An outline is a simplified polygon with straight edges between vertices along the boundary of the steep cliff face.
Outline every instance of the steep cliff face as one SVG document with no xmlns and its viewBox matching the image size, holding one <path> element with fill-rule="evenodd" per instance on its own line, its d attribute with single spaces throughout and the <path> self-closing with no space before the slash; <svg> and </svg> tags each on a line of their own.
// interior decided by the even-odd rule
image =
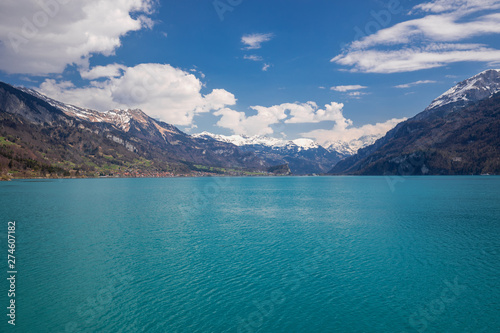
<svg viewBox="0 0 500 333">
<path fill-rule="evenodd" d="M 0 110 L 3 112 L 8 113 L 22 117 L 33 124 L 42 125 L 46 124 L 51 125 L 58 122 L 66 122 L 70 121 L 70 118 L 65 116 L 63 112 L 45 101 L 28 94 L 22 93 L 17 89 L 7 84 L 0 83 Z"/>
</svg>

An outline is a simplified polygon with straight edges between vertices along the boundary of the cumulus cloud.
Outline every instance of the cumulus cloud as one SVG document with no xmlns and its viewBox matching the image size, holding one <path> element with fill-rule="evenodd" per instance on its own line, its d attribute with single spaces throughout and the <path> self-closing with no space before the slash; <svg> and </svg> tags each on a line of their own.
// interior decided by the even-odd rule
<svg viewBox="0 0 500 333">
<path fill-rule="evenodd" d="M 202 105 L 195 110 L 199 113 L 202 112 L 209 112 L 213 110 L 218 110 L 223 108 L 229 105 L 236 105 L 237 100 L 233 94 L 223 89 L 214 89 L 211 93 L 204 96 Z"/>
<path fill-rule="evenodd" d="M 21 73 L 39 75 L 62 72 L 68 64 L 74 64 L 85 67 L 91 54 L 112 55 L 121 44 L 121 38 L 129 32 L 153 27 L 153 21 L 148 17 L 154 10 L 154 0 L 121 0 L 117 1 L 107 0 L 72 1 L 68 0 L 27 0 L 17 1 L 7 0 L 0 3 L 0 69 L 8 73 Z"/>
<path fill-rule="evenodd" d="M 325 121 L 330 121 L 334 123 L 333 129 L 328 130 L 322 129 L 300 134 L 306 138 L 310 138 L 315 140 L 321 144 L 327 146 L 333 143 L 352 143 L 353 141 L 360 140 L 365 137 L 380 138 L 396 125 L 400 122 L 407 119 L 392 119 L 382 123 L 368 124 L 359 127 L 353 126 L 353 122 L 342 114 L 344 105 L 340 103 L 333 102 L 324 106 L 324 108 L 319 108 L 315 102 L 310 101 L 306 103 L 286 103 L 269 107 L 259 106 L 252 106 L 251 109 L 257 113 L 249 117 L 243 112 L 236 111 L 230 108 L 224 108 L 214 112 L 214 115 L 220 116 L 217 126 L 232 130 L 232 133 L 252 136 L 255 135 L 270 135 L 275 134 L 271 125 L 282 124 L 317 123 Z"/>
<path fill-rule="evenodd" d="M 350 66 L 352 71 L 380 73 L 386 73 L 405 72 L 444 66 L 451 63 L 466 61 L 493 62 L 499 59 L 500 51 L 485 44 L 467 43 L 466 41 L 482 36 L 500 34 L 500 14 L 491 11 L 500 9 L 500 0 L 486 0 L 482 1 L 472 0 L 437 0 L 416 5 L 409 14 L 423 14 L 423 17 L 402 22 L 351 43 L 345 51 L 330 60 L 341 65 Z"/>
<path fill-rule="evenodd" d="M 268 135 L 273 133 L 272 124 L 275 124 L 287 117 L 279 107 L 273 107 L 267 108 L 258 106 L 250 107 L 258 112 L 257 114 L 252 116 L 248 116 L 243 112 L 236 111 L 229 108 L 224 108 L 214 112 L 214 115 L 221 117 L 217 123 L 217 126 L 230 129 L 236 134 L 251 135 Z"/>
<path fill-rule="evenodd" d="M 343 104 L 339 103 L 333 102 L 324 106 L 324 108 L 319 108 L 315 102 L 310 101 L 306 103 L 285 103 L 269 107 L 259 106 L 255 106 L 249 107 L 257 113 L 251 116 L 246 116 L 245 112 L 240 112 L 227 108 L 221 109 L 213 114 L 221 117 L 217 124 L 218 126 L 232 130 L 235 134 L 254 135 L 264 135 L 273 134 L 273 130 L 271 126 L 279 123 L 288 124 L 311 123 L 317 123 L 325 121 L 333 121 L 337 123 L 342 123 L 347 120 L 342 115 Z"/>
<path fill-rule="evenodd" d="M 394 118 L 382 123 L 368 124 L 358 127 L 354 126 L 351 120 L 347 119 L 342 116 L 342 118 L 335 122 L 335 124 L 331 130 L 320 129 L 300 134 L 304 137 L 313 139 L 323 146 L 328 146 L 334 143 L 352 143 L 366 137 L 377 138 L 384 136 L 387 132 L 393 128 L 399 123 L 406 120 L 406 118 L 398 119 Z M 362 146 L 362 142 L 360 142 L 360 146 Z"/>
<path fill-rule="evenodd" d="M 55 99 L 71 104 L 103 111 L 116 108 L 140 108 L 150 116 L 159 118 L 169 123 L 186 126 L 192 125 L 195 114 L 208 112 L 236 104 L 236 99 L 234 95 L 222 89 L 215 89 L 205 96 L 201 92 L 203 84 L 196 76 L 190 73 L 166 64 L 156 64 L 150 63 L 129 67 L 113 64 L 106 66 L 96 67 L 83 73 L 82 76 L 95 78 L 106 77 L 105 81 L 92 81 L 85 87 L 76 87 L 68 81 L 57 81 L 49 78 L 43 82 L 39 89 L 43 93 Z"/>
<path fill-rule="evenodd" d="M 339 115 L 341 115 L 344 104 L 340 103 L 333 102 L 329 104 L 325 105 L 324 109 L 319 109 L 315 102 L 308 102 L 303 104 L 293 103 L 289 103 L 281 104 L 280 106 L 285 112 L 288 111 L 291 117 L 284 122 L 287 123 L 318 123 L 324 121 L 340 121 Z"/>
<path fill-rule="evenodd" d="M 356 90 L 364 89 L 368 88 L 366 86 L 358 85 L 342 85 L 340 86 L 334 86 L 330 88 L 331 90 L 341 92 L 346 92 Z"/>
<path fill-rule="evenodd" d="M 429 84 L 436 83 L 436 81 L 432 80 L 419 80 L 419 81 L 398 85 L 395 86 L 395 88 L 405 89 L 413 87 L 419 85 L 425 84 Z"/>
<path fill-rule="evenodd" d="M 260 33 L 256 33 L 254 34 L 245 35 L 241 38 L 241 42 L 245 45 L 244 49 L 248 50 L 255 49 L 260 49 L 262 43 L 269 41 L 274 37 L 274 34 L 270 33 L 266 33 L 264 34 Z"/>
</svg>

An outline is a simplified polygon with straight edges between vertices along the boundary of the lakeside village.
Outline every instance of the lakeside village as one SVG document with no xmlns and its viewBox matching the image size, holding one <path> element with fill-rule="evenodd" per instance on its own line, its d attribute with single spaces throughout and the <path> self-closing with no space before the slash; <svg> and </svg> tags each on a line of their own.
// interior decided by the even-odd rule
<svg viewBox="0 0 500 333">
<path fill-rule="evenodd" d="M 232 170 L 216 168 L 211 167 L 206 170 L 191 170 L 187 172 L 157 171 L 151 170 L 152 171 L 134 169 L 116 170 L 112 172 L 93 172 L 81 173 L 75 170 L 70 170 L 63 173 L 42 173 L 38 170 L 28 169 L 23 172 L 9 172 L 0 176 L 0 181 L 8 181 L 18 179 L 73 179 L 96 178 L 169 178 L 192 177 L 206 177 L 229 176 L 283 176 L 292 175 L 287 165 L 285 170 L 252 171 L 244 170 Z"/>
</svg>

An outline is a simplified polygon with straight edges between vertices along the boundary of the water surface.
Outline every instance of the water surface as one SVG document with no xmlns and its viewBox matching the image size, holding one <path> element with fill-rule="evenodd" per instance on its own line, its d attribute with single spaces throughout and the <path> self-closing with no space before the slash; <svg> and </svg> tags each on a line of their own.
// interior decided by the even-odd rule
<svg viewBox="0 0 500 333">
<path fill-rule="evenodd" d="M 89 179 L 85 180 L 15 181 L 0 184 L 1 252 L 7 257 L 6 230 L 9 219 L 17 221 L 17 316 L 15 329 L 9 326 L 4 312 L 0 331 L 31 332 L 500 332 L 500 177 L 407 177 L 396 183 L 385 177 L 277 177 L 270 178 Z M 3 278 L 0 307 L 7 307 L 7 281 Z M 1 260 L 0 269 L 6 277 L 6 260 Z"/>
</svg>

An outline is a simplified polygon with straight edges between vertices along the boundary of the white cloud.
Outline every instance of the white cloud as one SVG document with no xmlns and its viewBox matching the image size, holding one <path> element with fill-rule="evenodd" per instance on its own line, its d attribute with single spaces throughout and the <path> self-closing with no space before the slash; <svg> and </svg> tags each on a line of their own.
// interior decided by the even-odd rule
<svg viewBox="0 0 500 333">
<path fill-rule="evenodd" d="M 387 73 L 406 72 L 441 67 L 454 62 L 475 61 L 490 63 L 500 59 L 500 50 L 489 48 L 483 45 L 473 44 L 431 44 L 424 47 L 410 47 L 397 50 L 381 50 L 353 51 L 345 55 L 334 58 L 334 61 L 343 65 L 354 66 L 353 71 L 357 71 L 371 73 Z"/>
<path fill-rule="evenodd" d="M 209 94 L 204 96 L 204 101 L 201 107 L 197 109 L 197 112 L 209 112 L 212 110 L 218 110 L 223 108 L 229 105 L 236 105 L 237 100 L 233 94 L 223 89 L 215 89 Z"/>
<path fill-rule="evenodd" d="M 450 14 L 430 15 L 421 18 L 403 22 L 389 28 L 380 30 L 374 34 L 352 43 L 352 47 L 356 49 L 365 49 L 373 46 L 406 44 L 418 40 L 429 40 L 433 42 L 454 42 L 473 37 L 489 34 L 496 34 L 500 33 L 500 13 L 484 15 L 466 22 L 460 21 L 464 17 L 455 12 Z"/>
<path fill-rule="evenodd" d="M 260 56 L 256 55 L 255 55 L 244 55 L 244 59 L 253 61 L 257 62 L 261 62 L 265 60 Z M 272 65 L 273 64 L 265 63 L 264 63 L 262 67 L 262 71 L 268 71 L 268 70 Z"/>
<path fill-rule="evenodd" d="M 334 86 L 330 88 L 331 90 L 341 92 L 346 92 L 356 90 L 364 89 L 368 88 L 366 86 L 358 85 L 342 85 L 340 86 Z"/>
<path fill-rule="evenodd" d="M 242 43 L 247 45 L 243 48 L 247 50 L 256 49 L 260 49 L 262 43 L 269 41 L 274 37 L 274 34 L 270 33 L 262 34 L 257 33 L 255 34 L 244 35 L 241 39 Z"/>
<path fill-rule="evenodd" d="M 85 79 L 92 80 L 100 78 L 107 78 L 118 77 L 122 75 L 122 71 L 126 70 L 126 66 L 121 65 L 117 64 L 111 64 L 106 66 L 96 66 L 89 70 L 81 70 L 80 73 L 81 77 Z"/>
<path fill-rule="evenodd" d="M 319 109 L 315 102 L 308 102 L 303 104 L 293 103 L 286 103 L 279 106 L 285 110 L 283 111 L 289 111 L 291 118 L 286 120 L 285 123 L 318 123 L 324 121 L 340 121 L 339 115 L 341 115 L 344 104 L 340 103 L 333 102 L 329 104 L 325 105 L 324 109 Z"/>
<path fill-rule="evenodd" d="M 356 91 L 348 93 L 348 96 L 351 97 L 355 98 L 356 99 L 360 99 L 360 97 L 369 94 L 367 93 L 366 93 L 358 91 Z"/>
<path fill-rule="evenodd" d="M 253 106 L 250 108 L 258 113 L 248 117 L 244 112 L 240 112 L 227 108 L 221 109 L 213 114 L 221 117 L 217 124 L 220 127 L 231 129 L 235 134 L 254 135 L 263 135 L 274 134 L 271 125 L 282 123 L 284 124 L 315 123 L 326 121 L 342 122 L 345 120 L 342 115 L 343 104 L 333 102 L 320 109 L 315 102 L 311 102 L 304 103 L 286 103 L 269 107 L 259 106 Z"/>
<path fill-rule="evenodd" d="M 194 75 L 166 64 L 141 64 L 134 67 L 125 67 L 114 64 L 97 69 L 92 69 L 85 73 L 112 73 L 105 82 L 91 81 L 88 86 L 78 88 L 69 82 L 47 79 L 40 87 L 41 92 L 57 100 L 76 105 L 95 109 L 102 111 L 117 108 L 139 108 L 151 116 L 176 125 L 191 125 L 196 114 L 217 110 L 236 103 L 234 95 L 222 89 L 215 89 L 207 95 L 201 95 L 202 82 Z M 117 67 L 123 72 L 118 77 L 114 71 Z M 90 77 L 98 77 L 96 74 Z"/>
<path fill-rule="evenodd" d="M 404 89 L 413 87 L 419 85 L 425 84 L 429 84 L 436 83 L 436 81 L 432 80 L 420 80 L 418 81 L 417 81 L 409 83 L 398 85 L 395 86 L 395 88 L 399 88 Z"/>
<path fill-rule="evenodd" d="M 331 121 L 335 124 L 331 130 L 326 130 L 322 129 L 300 134 L 304 137 L 313 139 L 324 146 L 334 142 L 352 143 L 353 141 L 360 140 L 364 137 L 378 138 L 384 135 L 397 124 L 407 119 L 392 119 L 382 123 L 372 124 L 368 124 L 357 127 L 353 126 L 352 120 L 346 118 L 343 114 L 343 104 L 333 102 L 320 109 L 315 102 L 310 101 L 306 103 L 286 103 L 269 107 L 259 106 L 250 107 L 257 113 L 248 117 L 244 112 L 235 111 L 229 108 L 223 108 L 213 113 L 220 117 L 217 126 L 229 129 L 236 134 L 249 135 L 270 135 L 275 134 L 271 125 L 285 124 L 318 123 L 324 121 Z"/>
<path fill-rule="evenodd" d="M 383 73 L 405 72 L 444 66 L 451 63 L 466 61 L 493 62 L 499 58 L 500 51 L 487 45 L 462 43 L 476 37 L 500 34 L 500 13 L 492 13 L 492 10 L 500 9 L 500 0 L 437 0 L 416 5 L 410 13 L 425 13 L 423 17 L 402 22 L 353 42 L 349 46 L 344 52 L 335 57 L 330 61 L 346 66 L 350 66 L 352 71 Z"/>
<path fill-rule="evenodd" d="M 252 116 L 248 116 L 243 112 L 239 112 L 228 108 L 224 108 L 214 112 L 214 115 L 221 117 L 217 123 L 217 126 L 230 129 L 236 134 L 251 135 L 266 135 L 274 133 L 271 125 L 276 124 L 287 117 L 283 109 L 278 106 L 269 107 L 269 108 L 258 106 L 250 107 L 258 113 Z"/>
<path fill-rule="evenodd" d="M 263 61 L 263 58 L 261 56 L 253 55 L 244 55 L 244 59 L 258 62 L 259 61 Z"/>
<path fill-rule="evenodd" d="M 313 139 L 322 145 L 327 146 L 333 143 L 349 143 L 352 145 L 354 141 L 359 141 L 364 137 L 372 137 L 379 138 L 385 135 L 385 134 L 399 123 L 406 120 L 406 118 L 398 119 L 394 118 L 382 123 L 368 124 L 358 127 L 353 126 L 352 120 L 347 119 L 342 116 L 343 119 L 339 119 L 331 130 L 326 130 L 322 129 L 300 134 L 304 137 Z M 360 142 L 361 147 L 362 142 Z"/>
<path fill-rule="evenodd" d="M 80 66 L 86 66 L 89 57 L 94 54 L 112 55 L 121 44 L 121 38 L 129 32 L 152 27 L 153 22 L 147 15 L 151 14 L 153 10 L 154 0 L 121 0 L 117 1 L 107 0 L 72 1 L 68 0 L 26 0 L 20 1 L 6 0 L 0 2 L 0 69 L 8 73 L 22 73 L 40 75 L 51 73 L 61 73 L 68 64 L 76 64 Z"/>
<path fill-rule="evenodd" d="M 420 11 L 434 13 L 440 13 L 452 11 L 470 12 L 474 12 L 480 10 L 489 10 L 496 9 L 500 8 L 500 3 L 496 0 L 435 0 L 435 1 L 424 3 L 417 5 L 413 8 L 412 13 Z"/>
</svg>

